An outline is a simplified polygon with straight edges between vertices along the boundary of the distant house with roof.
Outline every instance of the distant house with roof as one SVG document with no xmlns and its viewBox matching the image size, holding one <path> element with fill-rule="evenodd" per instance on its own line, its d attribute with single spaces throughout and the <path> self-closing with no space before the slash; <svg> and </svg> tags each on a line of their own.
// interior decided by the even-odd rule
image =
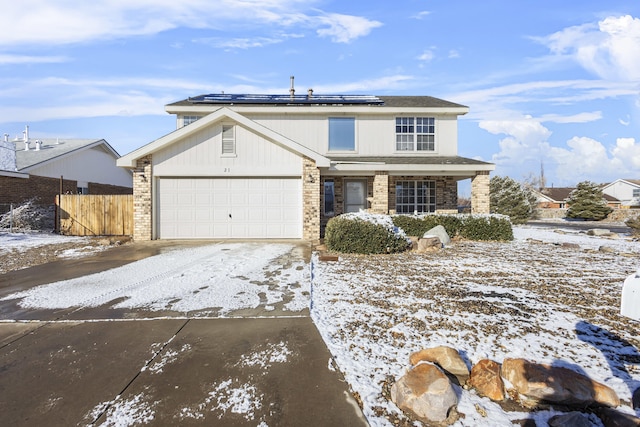
<svg viewBox="0 0 640 427">
<path fill-rule="evenodd" d="M 303 95 L 295 94 L 292 77 L 290 94 L 211 94 L 195 96 L 167 105 L 166 112 L 176 115 L 177 129 L 119 158 L 118 165 L 134 172 L 134 239 L 275 238 L 319 239 L 328 220 L 337 215 L 362 210 L 378 213 L 407 214 L 437 212 L 457 212 L 457 183 L 462 180 L 471 180 L 472 213 L 489 213 L 489 175 L 496 165 L 458 155 L 458 117 L 469 111 L 465 105 L 427 96 L 319 95 L 310 89 Z"/>
<path fill-rule="evenodd" d="M 569 207 L 567 201 L 575 187 L 548 187 L 533 192 L 537 198 L 537 205 L 538 209 L 566 209 Z M 620 208 L 620 200 L 608 194 L 604 193 L 603 196 L 609 206 L 615 209 Z"/>
<path fill-rule="evenodd" d="M 640 180 L 636 179 L 618 179 L 615 181 L 605 185 L 602 188 L 603 193 L 619 200 L 622 208 L 633 208 L 637 209 L 640 208 Z"/>
<path fill-rule="evenodd" d="M 10 141 L 6 133 L 0 145 L 0 205 L 12 204 L 20 204 L 33 199 L 38 199 L 40 203 L 47 204 L 53 203 L 55 196 L 61 192 L 67 194 L 132 194 L 132 172 L 116 166 L 116 160 L 121 156 L 103 139 L 43 139 L 33 140 L 29 138 L 27 126 L 23 138 Z"/>
</svg>

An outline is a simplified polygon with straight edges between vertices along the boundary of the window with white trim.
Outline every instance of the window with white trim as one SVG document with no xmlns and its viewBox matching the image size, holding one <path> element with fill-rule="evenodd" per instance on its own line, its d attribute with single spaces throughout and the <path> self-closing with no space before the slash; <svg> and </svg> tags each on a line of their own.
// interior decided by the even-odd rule
<svg viewBox="0 0 640 427">
<path fill-rule="evenodd" d="M 188 125 L 196 121 L 202 117 L 202 116 L 189 115 L 187 116 L 183 116 L 182 121 L 182 125 L 183 127 Z"/>
<path fill-rule="evenodd" d="M 423 181 L 412 180 L 408 181 L 396 181 L 396 212 L 399 214 L 417 214 L 431 212 L 435 212 L 436 204 L 436 186 L 434 181 Z"/>
<path fill-rule="evenodd" d="M 236 151 L 235 131 L 235 127 L 232 125 L 222 125 L 222 155 L 226 155 L 230 156 L 235 155 Z"/>
<path fill-rule="evenodd" d="M 431 117 L 396 117 L 396 151 L 435 151 L 435 118 Z"/>
<path fill-rule="evenodd" d="M 355 151 L 355 118 L 351 117 L 329 117 L 329 151 Z"/>
</svg>

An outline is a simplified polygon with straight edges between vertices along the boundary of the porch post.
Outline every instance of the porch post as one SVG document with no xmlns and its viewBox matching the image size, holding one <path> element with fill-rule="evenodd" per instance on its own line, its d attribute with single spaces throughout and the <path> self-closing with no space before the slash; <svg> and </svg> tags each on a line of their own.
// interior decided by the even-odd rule
<svg viewBox="0 0 640 427">
<path fill-rule="evenodd" d="M 389 210 L 389 176 L 387 171 L 376 171 L 375 174 L 373 184 L 373 199 L 371 205 L 371 210 L 373 213 L 388 214 Z"/>
<path fill-rule="evenodd" d="M 472 179 L 471 188 L 471 210 L 472 214 L 486 214 L 490 213 L 490 171 L 478 171 Z"/>
<path fill-rule="evenodd" d="M 302 178 L 303 198 L 302 202 L 303 208 L 303 240 L 315 241 L 320 239 L 320 190 L 321 186 L 320 171 L 317 167 L 315 161 L 307 157 L 303 157 L 303 171 Z"/>
<path fill-rule="evenodd" d="M 134 196 L 133 209 L 133 217 L 134 222 L 133 229 L 133 241 L 145 241 L 152 240 L 152 157 L 149 155 L 137 160 L 136 167 L 133 172 L 133 192 Z"/>
</svg>

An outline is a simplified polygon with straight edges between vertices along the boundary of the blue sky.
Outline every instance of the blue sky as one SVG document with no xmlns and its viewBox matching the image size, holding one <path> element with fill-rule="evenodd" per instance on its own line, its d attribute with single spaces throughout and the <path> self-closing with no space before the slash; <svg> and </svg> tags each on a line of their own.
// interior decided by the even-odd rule
<svg viewBox="0 0 640 427">
<path fill-rule="evenodd" d="M 539 174 L 543 163 L 547 186 L 572 186 L 583 180 L 607 182 L 620 178 L 640 178 L 640 1 L 542 0 L 536 2 L 505 0 L 399 0 L 335 1 L 313 0 L 99 0 L 22 0 L 4 4 L 0 20 L 0 131 L 14 138 L 29 124 L 31 138 L 104 138 L 122 155 L 175 129 L 175 119 L 164 111 L 165 104 L 204 93 L 288 93 L 290 75 L 294 75 L 298 93 L 312 87 L 317 94 L 428 95 L 468 105 L 471 111 L 459 120 L 459 155 L 497 163 L 495 174 L 509 176 L 520 181 Z"/>
</svg>

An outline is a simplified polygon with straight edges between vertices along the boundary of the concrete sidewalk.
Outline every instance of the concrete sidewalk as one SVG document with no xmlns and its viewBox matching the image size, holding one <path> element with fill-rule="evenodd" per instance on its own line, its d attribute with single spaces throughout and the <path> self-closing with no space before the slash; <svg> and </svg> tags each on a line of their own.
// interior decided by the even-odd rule
<svg viewBox="0 0 640 427">
<path fill-rule="evenodd" d="M 36 322 L 0 322 L 0 425 L 22 426 L 121 425 L 326 426 L 360 426 L 366 423 L 341 374 L 333 368 L 331 356 L 310 317 L 285 317 L 197 319 L 182 318 L 130 319 L 112 320 L 101 318 L 99 307 L 91 320 L 70 320 L 65 312 L 19 313 L 22 318 L 42 318 Z M 121 263 L 131 262 L 132 247 L 126 246 L 84 260 L 83 275 L 117 266 L 117 250 L 124 249 Z M 23 270 L 20 283 L 11 282 L 12 291 L 51 281 L 39 275 L 55 276 L 61 265 L 50 265 Z M 7 284 L 6 277 L 0 276 L 0 282 Z M 12 311 L 5 307 L 4 318 Z M 84 310 L 86 319 L 92 310 Z"/>
</svg>

